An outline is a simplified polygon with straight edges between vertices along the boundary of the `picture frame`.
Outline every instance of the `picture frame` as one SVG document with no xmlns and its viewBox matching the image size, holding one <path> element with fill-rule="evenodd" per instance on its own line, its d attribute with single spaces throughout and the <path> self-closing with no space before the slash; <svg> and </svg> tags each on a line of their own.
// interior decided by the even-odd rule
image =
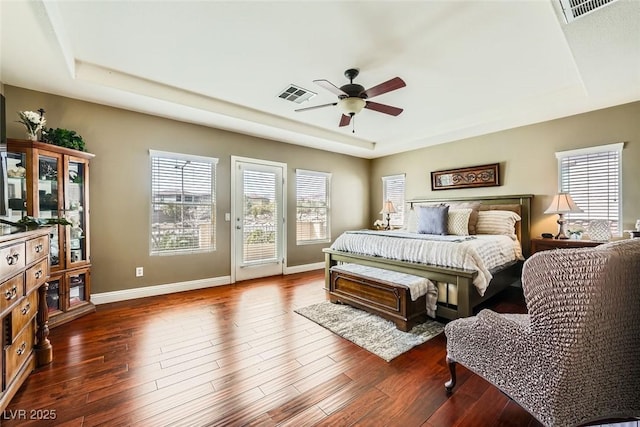
<svg viewBox="0 0 640 427">
<path fill-rule="evenodd" d="M 439 190 L 482 187 L 500 186 L 499 171 L 499 163 L 493 163 L 484 165 L 437 171 L 431 172 L 431 186 L 432 190 Z"/>
</svg>

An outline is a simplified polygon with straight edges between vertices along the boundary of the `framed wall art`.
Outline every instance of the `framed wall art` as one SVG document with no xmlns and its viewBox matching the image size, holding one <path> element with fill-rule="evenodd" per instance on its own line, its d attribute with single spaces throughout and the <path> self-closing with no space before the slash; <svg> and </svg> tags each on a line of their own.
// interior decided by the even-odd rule
<svg viewBox="0 0 640 427">
<path fill-rule="evenodd" d="M 500 186 L 499 175 L 499 163 L 492 164 L 431 172 L 431 182 L 432 190 L 440 190 L 466 188 L 496 186 Z"/>
</svg>

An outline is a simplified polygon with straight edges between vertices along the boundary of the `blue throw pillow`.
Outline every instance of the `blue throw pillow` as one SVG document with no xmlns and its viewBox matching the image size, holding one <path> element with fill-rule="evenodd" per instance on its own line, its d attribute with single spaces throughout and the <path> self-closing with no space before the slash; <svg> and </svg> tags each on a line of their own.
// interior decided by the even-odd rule
<svg viewBox="0 0 640 427">
<path fill-rule="evenodd" d="M 419 207 L 418 216 L 418 227 L 417 232 L 423 234 L 447 235 L 448 217 L 449 205 L 444 205 L 442 206 L 423 206 Z"/>
</svg>

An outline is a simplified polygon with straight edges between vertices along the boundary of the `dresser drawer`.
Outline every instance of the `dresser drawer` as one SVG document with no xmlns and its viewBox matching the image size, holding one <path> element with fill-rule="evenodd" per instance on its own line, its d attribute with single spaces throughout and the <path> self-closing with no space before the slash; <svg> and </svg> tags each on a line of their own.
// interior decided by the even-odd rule
<svg viewBox="0 0 640 427">
<path fill-rule="evenodd" d="M 34 343 L 34 338 L 35 320 L 32 320 L 30 326 L 24 329 L 20 335 L 18 335 L 13 343 L 5 348 L 5 385 L 8 385 L 12 382 L 16 375 L 27 360 L 32 351 Z"/>
<path fill-rule="evenodd" d="M 23 328 L 37 313 L 38 292 L 34 291 L 27 297 L 22 300 L 11 312 L 11 335 L 8 341 L 13 341 Z"/>
<path fill-rule="evenodd" d="M 33 266 L 26 270 L 26 288 L 25 293 L 27 294 L 33 289 L 38 287 L 43 284 L 47 280 L 48 276 L 48 270 L 49 264 L 47 258 L 45 258 Z"/>
<path fill-rule="evenodd" d="M 26 265 L 27 265 L 44 257 L 49 253 L 49 249 L 50 241 L 48 234 L 47 236 L 41 236 L 41 237 L 29 240 L 26 243 Z"/>
<path fill-rule="evenodd" d="M 24 274 L 18 274 L 0 285 L 0 315 L 2 313 L 19 299 L 23 296 L 24 281 Z"/>
<path fill-rule="evenodd" d="M 0 248 L 0 278 L 9 277 L 17 273 L 25 267 L 25 243 L 20 243 Z"/>
</svg>

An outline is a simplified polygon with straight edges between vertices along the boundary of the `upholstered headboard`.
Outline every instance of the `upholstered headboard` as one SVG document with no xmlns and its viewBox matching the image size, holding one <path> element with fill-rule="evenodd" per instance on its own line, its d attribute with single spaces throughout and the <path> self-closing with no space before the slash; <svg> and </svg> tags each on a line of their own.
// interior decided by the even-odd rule
<svg viewBox="0 0 640 427">
<path fill-rule="evenodd" d="M 406 203 L 412 209 L 414 205 L 425 204 L 453 203 L 470 202 L 481 202 L 480 210 L 489 210 L 494 209 L 515 211 L 522 218 L 516 225 L 516 234 L 522 245 L 522 250 L 525 257 L 528 257 L 530 253 L 530 244 L 531 236 L 530 232 L 531 220 L 531 200 L 534 196 L 529 194 L 527 195 L 505 195 L 499 196 L 444 198 L 424 198 L 408 200 Z"/>
</svg>

